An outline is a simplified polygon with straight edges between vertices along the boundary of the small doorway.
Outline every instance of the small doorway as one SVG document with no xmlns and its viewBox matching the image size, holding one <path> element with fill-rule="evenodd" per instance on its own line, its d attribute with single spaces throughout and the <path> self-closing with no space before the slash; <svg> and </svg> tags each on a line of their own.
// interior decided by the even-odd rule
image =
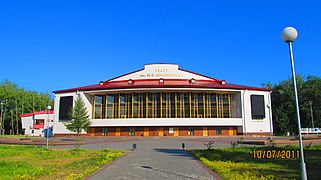
<svg viewBox="0 0 321 180">
<path fill-rule="evenodd" d="M 120 132 L 121 128 L 119 127 L 117 127 L 116 130 L 115 136 L 120 136 Z"/>
<path fill-rule="evenodd" d="M 229 136 L 233 136 L 234 133 L 232 132 L 234 132 L 233 127 L 229 127 L 229 128 L 228 132 Z"/>
<path fill-rule="evenodd" d="M 174 127 L 174 136 L 179 136 L 179 128 L 178 127 Z"/>
<path fill-rule="evenodd" d="M 222 127 L 216 127 L 216 135 L 222 135 Z"/>
<path fill-rule="evenodd" d="M 188 127 L 188 135 L 193 136 L 194 134 L 194 128 L 192 127 Z"/>
<path fill-rule="evenodd" d="M 103 128 L 102 130 L 102 134 L 103 136 L 107 136 L 108 130 L 108 128 Z"/>
<path fill-rule="evenodd" d="M 158 136 L 164 136 L 164 128 L 162 127 L 160 127 L 158 132 Z"/>
<path fill-rule="evenodd" d="M 208 131 L 207 127 L 203 127 L 203 136 L 208 136 Z"/>
<path fill-rule="evenodd" d="M 134 127 L 130 127 L 129 130 L 129 134 L 130 136 L 134 136 L 135 134 L 135 128 Z"/>
<path fill-rule="evenodd" d="M 90 128 L 90 136 L 94 136 L 95 134 L 95 128 Z"/>
<path fill-rule="evenodd" d="M 149 136 L 149 128 L 148 127 L 144 127 L 144 136 Z"/>
</svg>

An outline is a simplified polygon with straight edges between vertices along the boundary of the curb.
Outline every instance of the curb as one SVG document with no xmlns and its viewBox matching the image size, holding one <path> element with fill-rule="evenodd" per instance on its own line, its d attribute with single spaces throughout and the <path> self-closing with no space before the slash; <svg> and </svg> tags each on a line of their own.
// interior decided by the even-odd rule
<svg viewBox="0 0 321 180">
<path fill-rule="evenodd" d="M 132 152 L 133 151 L 127 151 L 127 153 L 126 153 L 122 156 L 116 159 L 105 165 L 91 174 L 87 176 L 84 178 L 82 179 L 85 180 L 89 180 L 94 176 L 101 172 L 102 171 L 106 169 L 118 161 L 126 156 Z"/>
<path fill-rule="evenodd" d="M 196 158 L 195 160 L 197 164 L 198 164 L 208 173 L 217 180 L 222 180 L 222 179 L 217 173 L 213 171 L 208 167 L 202 163 L 199 159 Z"/>
</svg>

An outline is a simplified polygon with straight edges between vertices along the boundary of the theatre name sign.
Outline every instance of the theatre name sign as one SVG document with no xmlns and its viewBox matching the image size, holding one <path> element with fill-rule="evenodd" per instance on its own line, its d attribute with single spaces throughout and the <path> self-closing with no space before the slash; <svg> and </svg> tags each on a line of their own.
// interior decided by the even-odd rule
<svg viewBox="0 0 321 180">
<path fill-rule="evenodd" d="M 155 78 L 160 77 L 158 78 L 165 77 L 183 77 L 183 74 L 180 72 L 175 71 L 168 69 L 155 69 L 154 72 L 150 73 L 142 74 L 140 74 L 140 77 L 157 77 Z"/>
</svg>

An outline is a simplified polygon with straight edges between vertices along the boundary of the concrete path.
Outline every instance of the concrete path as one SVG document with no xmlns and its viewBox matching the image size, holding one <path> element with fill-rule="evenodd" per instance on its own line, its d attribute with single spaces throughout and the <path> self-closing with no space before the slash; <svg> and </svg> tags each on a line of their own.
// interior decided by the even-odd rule
<svg viewBox="0 0 321 180">
<path fill-rule="evenodd" d="M 81 147 L 85 149 L 103 149 L 107 148 L 112 149 L 129 150 L 136 144 L 137 149 L 118 160 L 113 162 L 85 179 L 91 180 L 112 179 L 120 179 L 124 180 L 129 179 L 144 179 L 148 180 L 169 179 L 220 179 L 220 177 L 199 162 L 198 160 L 191 156 L 186 152 L 182 150 L 182 143 L 185 144 L 186 149 L 204 149 L 206 148 L 204 144 L 210 141 L 215 141 L 214 148 L 231 147 L 230 142 L 237 140 L 238 137 L 88 137 L 84 139 L 84 143 Z M 74 146 L 67 145 L 69 146 L 57 146 L 53 148 L 67 149 L 74 148 Z M 248 138 L 251 139 L 258 139 L 256 138 Z M 265 138 L 257 138 L 260 139 L 267 139 Z"/>
<path fill-rule="evenodd" d="M 175 140 L 168 139 L 164 140 L 160 139 L 155 140 L 146 140 L 131 143 L 136 144 L 137 149 L 131 152 L 119 160 L 106 167 L 86 178 L 91 180 L 112 179 L 120 179 L 124 180 L 129 179 L 144 179 L 148 180 L 169 179 L 195 179 L 199 180 L 203 179 L 206 180 L 215 179 L 210 170 L 206 171 L 201 165 L 198 160 L 191 156 L 185 151 L 181 150 L 181 143 L 179 143 Z"/>
</svg>

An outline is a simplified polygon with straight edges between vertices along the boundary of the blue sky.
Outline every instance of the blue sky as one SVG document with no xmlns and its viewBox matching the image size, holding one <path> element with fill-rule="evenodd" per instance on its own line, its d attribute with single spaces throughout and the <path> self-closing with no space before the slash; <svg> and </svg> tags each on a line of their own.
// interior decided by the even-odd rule
<svg viewBox="0 0 321 180">
<path fill-rule="evenodd" d="M 65 89 L 93 84 L 133 71 L 143 68 L 144 64 L 155 63 L 177 63 L 182 68 L 232 83 L 260 87 L 261 83 L 268 82 L 277 83 L 291 76 L 289 56 L 287 44 L 282 41 L 280 37 L 282 30 L 287 26 L 293 26 L 298 29 L 299 37 L 294 43 L 294 53 L 296 73 L 304 75 L 312 75 L 321 77 L 321 49 L 319 40 L 321 40 L 321 1 L 273 0 L 269 1 L 205 0 L 126 0 L 102 1 L 58 0 L 53 1 L 39 0 L 24 1 L 20 0 L 5 0 L 0 2 L 0 82 L 5 79 L 17 83 L 20 87 L 41 92 L 50 93 L 55 90 Z"/>
</svg>

